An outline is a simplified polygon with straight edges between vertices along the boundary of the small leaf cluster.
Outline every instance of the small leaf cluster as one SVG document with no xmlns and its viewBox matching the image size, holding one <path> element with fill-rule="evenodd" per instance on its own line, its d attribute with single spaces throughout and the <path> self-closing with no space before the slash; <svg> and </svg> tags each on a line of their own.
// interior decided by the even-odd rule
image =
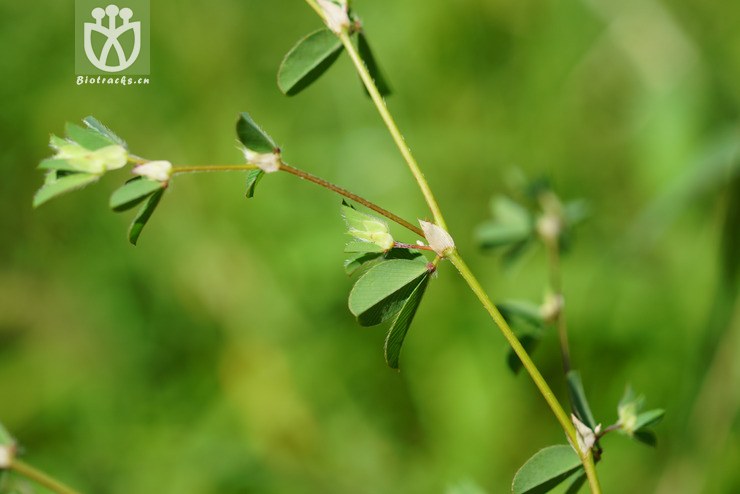
<svg viewBox="0 0 740 494">
<path fill-rule="evenodd" d="M 603 430 L 600 425 L 596 423 L 586 396 L 579 371 L 569 371 L 567 377 L 568 390 L 573 408 L 573 420 L 576 425 L 592 434 L 594 443 L 590 446 L 596 460 L 599 461 L 602 451 L 599 442 L 609 431 L 617 431 L 638 441 L 652 446 L 656 446 L 656 436 L 649 427 L 659 424 L 664 415 L 664 410 L 658 409 L 642 412 L 644 401 L 643 396 L 636 396 L 629 385 L 617 408 L 619 418 L 615 424 Z M 567 483 L 566 493 L 573 494 L 577 493 L 586 481 L 585 471 L 575 448 L 583 445 L 551 445 L 537 452 L 517 471 L 512 484 L 512 494 L 545 494 L 561 484 Z M 582 438 L 579 431 L 579 444 Z"/>
<path fill-rule="evenodd" d="M 480 247 L 486 251 L 500 252 L 504 263 L 509 266 L 519 259 L 539 242 L 546 244 L 553 243 L 561 250 L 567 250 L 575 228 L 589 216 L 589 206 L 583 199 L 564 202 L 556 195 L 547 182 L 542 180 L 527 184 L 516 191 L 517 200 L 505 195 L 499 195 L 493 198 L 490 205 L 491 218 L 478 226 L 474 235 Z"/>
<path fill-rule="evenodd" d="M 126 142 L 93 117 L 89 116 L 83 120 L 85 127 L 69 123 L 65 126 L 66 136 L 62 138 L 52 135 L 50 139 L 50 146 L 55 152 L 54 156 L 41 162 L 39 168 L 47 170 L 45 181 L 34 197 L 33 206 L 37 207 L 65 193 L 82 188 L 98 180 L 108 172 L 120 169 L 132 162 L 136 165 L 132 171 L 135 176 L 112 194 L 109 205 L 114 212 L 122 212 L 144 203 L 136 215 L 129 230 L 129 239 L 132 244 L 136 244 L 143 229 L 156 208 L 168 184 L 172 166 L 168 162 L 143 160 L 130 154 Z"/>
<path fill-rule="evenodd" d="M 384 348 L 386 362 L 391 368 L 398 369 L 401 349 L 410 326 L 421 302 L 431 276 L 435 269 L 418 250 L 406 248 L 394 248 L 395 243 L 384 220 L 369 214 L 360 212 L 345 202 L 342 206 L 342 214 L 352 239 L 345 247 L 345 252 L 354 254 L 344 262 L 346 272 L 351 275 L 361 272 L 349 295 L 348 305 L 351 312 L 362 326 L 374 326 L 393 319 L 386 337 Z"/>
</svg>

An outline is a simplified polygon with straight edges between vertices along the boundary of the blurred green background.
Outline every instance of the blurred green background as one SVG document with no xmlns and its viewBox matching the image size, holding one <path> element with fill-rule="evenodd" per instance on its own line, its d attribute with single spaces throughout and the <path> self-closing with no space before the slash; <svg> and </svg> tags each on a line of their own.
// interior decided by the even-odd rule
<svg viewBox="0 0 740 494">
<path fill-rule="evenodd" d="M 526 375 L 512 376 L 504 366 L 505 342 L 449 264 L 431 285 L 404 347 L 401 373 L 388 370 L 382 358 L 383 329 L 358 327 L 345 305 L 351 282 L 342 270 L 344 236 L 337 197 L 286 175 L 266 177 L 253 200 L 245 200 L 243 173 L 178 177 L 135 249 L 124 238 L 131 215 L 110 213 L 106 198 L 126 177 L 125 171 L 33 211 L 30 199 L 43 180 L 35 164 L 48 155 L 47 136 L 91 113 L 125 138 L 135 154 L 182 164 L 238 163 L 234 127 L 238 111 L 248 111 L 282 146 L 287 161 L 362 194 L 409 219 L 428 216 L 422 199 L 345 56 L 318 84 L 292 99 L 280 95 L 274 77 L 283 53 L 320 22 L 302 1 L 152 2 L 151 85 L 136 87 L 77 87 L 74 82 L 74 7 L 71 1 L 14 2 L 0 1 L 0 167 L 0 420 L 20 439 L 26 460 L 88 493 L 440 493 L 459 483 L 474 483 L 491 493 L 506 493 L 515 470 L 536 450 L 565 438 Z M 505 191 L 506 172 L 516 165 L 532 176 L 548 176 L 563 198 L 587 198 L 593 212 L 563 264 L 572 349 L 597 419 L 606 425 L 616 420 L 616 405 L 627 382 L 647 396 L 647 406 L 667 408 L 656 451 L 615 435 L 605 438 L 600 474 L 607 493 L 739 493 L 740 318 L 737 305 L 738 205 L 738 110 L 740 106 L 740 3 L 695 0 L 425 1 L 356 0 L 370 39 L 395 92 L 388 102 L 439 199 L 459 247 L 494 299 L 542 299 L 547 265 L 541 249 L 510 271 L 477 249 L 471 232 L 487 217 L 490 197 Z M 565 398 L 555 335 L 550 333 L 534 358 L 560 396 Z"/>
</svg>

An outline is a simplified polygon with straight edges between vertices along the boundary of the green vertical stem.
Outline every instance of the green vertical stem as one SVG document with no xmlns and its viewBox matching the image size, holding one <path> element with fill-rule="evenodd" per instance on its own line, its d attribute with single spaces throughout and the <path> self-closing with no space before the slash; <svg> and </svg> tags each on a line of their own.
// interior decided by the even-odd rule
<svg viewBox="0 0 740 494">
<path fill-rule="evenodd" d="M 567 325 L 564 312 L 564 297 L 562 287 L 562 282 L 560 262 L 560 249 L 558 243 L 558 239 L 544 239 L 546 249 L 548 257 L 549 271 L 549 282 L 552 295 L 556 298 L 559 305 L 555 320 L 559 338 L 561 356 L 563 369 L 566 376 L 571 371 L 571 359 L 567 329 Z"/>
<path fill-rule="evenodd" d="M 78 492 L 67 486 L 43 472 L 18 459 L 13 459 L 10 469 L 45 488 L 57 494 L 79 494 Z"/>
<path fill-rule="evenodd" d="M 368 92 L 383 120 L 400 152 L 415 178 L 434 217 L 435 223 L 442 228 L 448 230 L 440 209 L 432 192 L 418 164 L 388 109 L 384 100 L 377 88 L 373 79 L 351 40 L 347 32 L 339 33 L 339 38 L 350 56 Z"/>
<path fill-rule="evenodd" d="M 565 432 L 571 444 L 578 446 L 577 433 L 571 420 L 557 399 L 542 375 L 505 320 L 500 312 L 492 302 L 459 254 L 455 252 L 449 258 L 496 324 L 520 360 Z M 578 448 L 577 452 L 582 462 L 593 494 L 600 494 L 601 491 L 591 451 L 585 454 Z"/>
</svg>

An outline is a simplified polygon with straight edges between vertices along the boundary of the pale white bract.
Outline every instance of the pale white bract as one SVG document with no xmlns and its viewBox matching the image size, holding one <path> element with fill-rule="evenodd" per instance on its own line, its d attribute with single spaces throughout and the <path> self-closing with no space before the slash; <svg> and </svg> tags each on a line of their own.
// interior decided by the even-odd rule
<svg viewBox="0 0 740 494">
<path fill-rule="evenodd" d="M 424 235 L 431 248 L 441 257 L 446 257 L 453 253 L 455 249 L 455 245 L 454 241 L 448 232 L 436 224 L 421 220 L 419 220 L 420 225 L 424 233 Z"/>
<path fill-rule="evenodd" d="M 270 173 L 277 172 L 280 168 L 281 163 L 279 154 L 275 153 L 257 153 L 244 147 L 244 155 L 247 162 L 256 166 L 266 173 Z"/>
<path fill-rule="evenodd" d="M 348 15 L 346 2 L 341 2 L 341 5 L 330 0 L 317 0 L 318 4 L 323 11 L 325 16 L 325 20 L 328 28 L 335 33 L 339 34 L 346 30 L 350 25 L 350 20 Z"/>
<path fill-rule="evenodd" d="M 168 161 L 161 160 L 159 161 L 152 161 L 136 166 L 132 171 L 132 173 L 155 181 L 166 182 L 170 179 L 172 172 L 172 164 Z"/>
<path fill-rule="evenodd" d="M 591 450 L 596 442 L 597 436 L 601 431 L 602 426 L 600 424 L 596 426 L 595 430 L 590 429 L 587 425 L 582 422 L 573 414 L 571 414 L 571 419 L 576 429 L 577 434 L 578 446 L 581 452 L 585 455 Z"/>
<path fill-rule="evenodd" d="M 0 469 L 5 469 L 10 467 L 14 456 L 14 448 L 11 446 L 0 446 Z"/>
</svg>

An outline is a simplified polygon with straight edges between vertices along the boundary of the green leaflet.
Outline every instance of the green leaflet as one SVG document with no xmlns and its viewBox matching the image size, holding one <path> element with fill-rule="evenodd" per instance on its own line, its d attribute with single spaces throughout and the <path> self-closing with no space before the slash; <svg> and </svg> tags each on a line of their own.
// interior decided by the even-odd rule
<svg viewBox="0 0 740 494">
<path fill-rule="evenodd" d="M 422 260 L 423 256 L 419 251 L 408 249 L 394 248 L 386 252 L 376 252 L 358 253 L 345 260 L 344 265 L 345 271 L 349 276 L 364 268 L 368 268 L 379 261 L 395 259 Z"/>
<path fill-rule="evenodd" d="M 517 472 L 513 480 L 512 489 L 512 494 L 543 494 L 548 492 L 565 480 L 582 467 L 580 459 L 573 448 L 568 445 L 556 445 L 544 448 L 531 457 Z"/>
<path fill-rule="evenodd" d="M 401 259 L 382 262 L 371 268 L 360 277 L 350 292 L 348 304 L 351 312 L 357 317 L 360 324 L 364 326 L 371 326 L 379 324 L 388 319 L 401 309 L 406 300 L 417 286 L 421 278 L 429 273 L 426 263 L 413 260 L 405 260 Z"/>
<path fill-rule="evenodd" d="M 335 34 L 328 29 L 324 28 L 309 34 L 303 38 L 286 54 L 279 68 L 277 78 L 278 86 L 283 93 L 289 96 L 297 94 L 314 82 L 336 61 L 343 48 L 341 42 Z"/>
<path fill-rule="evenodd" d="M 388 365 L 394 369 L 398 369 L 400 353 L 407 333 L 422 299 L 429 281 L 430 275 L 428 272 L 422 276 L 409 296 L 404 303 L 387 334 L 384 347 L 385 358 Z"/>
<path fill-rule="evenodd" d="M 47 176 L 46 182 L 36 193 L 33 200 L 33 208 L 37 207 L 50 200 L 60 195 L 83 187 L 97 180 L 99 176 L 94 174 L 82 173 L 74 173 L 58 176 L 56 171 L 51 171 Z"/>
<path fill-rule="evenodd" d="M 151 180 L 144 178 L 134 178 L 126 183 L 112 194 L 109 202 L 110 208 L 117 212 L 125 211 L 134 207 L 143 201 L 158 190 L 162 189 L 164 184 L 160 182 Z"/>
<path fill-rule="evenodd" d="M 93 151 L 113 145 L 117 145 L 118 143 L 102 134 L 97 130 L 89 128 L 84 128 L 72 123 L 67 123 L 65 129 L 68 139 L 77 143 L 87 149 Z"/>
<path fill-rule="evenodd" d="M 237 135 L 241 143 L 249 150 L 259 153 L 270 153 L 274 152 L 277 146 L 271 137 L 257 125 L 248 113 L 242 112 L 237 123 Z"/>
<path fill-rule="evenodd" d="M 661 409 L 656 409 L 649 411 L 638 414 L 635 426 L 635 430 L 638 431 L 647 427 L 654 425 L 656 425 L 661 421 L 665 414 L 665 410 Z"/>
<path fill-rule="evenodd" d="M 125 148 L 127 148 L 126 142 L 114 133 L 107 127 L 95 118 L 91 116 L 87 116 L 83 121 L 89 129 L 93 130 L 100 134 L 106 138 L 112 143 L 117 144 Z"/>
<path fill-rule="evenodd" d="M 570 370 L 567 374 L 567 381 L 570 399 L 574 409 L 575 413 L 579 420 L 593 430 L 596 428 L 596 423 L 587 400 L 579 371 L 575 370 Z"/>
<path fill-rule="evenodd" d="M 254 170 L 250 170 L 247 175 L 246 186 L 246 198 L 253 198 L 255 193 L 256 188 L 258 184 L 264 176 L 265 172 L 260 169 L 256 169 Z"/>
<path fill-rule="evenodd" d="M 132 223 L 129 230 L 129 240 L 131 244 L 136 245 L 143 229 L 149 220 L 160 201 L 165 189 L 161 188 L 152 194 L 146 201 L 137 214 Z"/>
</svg>

